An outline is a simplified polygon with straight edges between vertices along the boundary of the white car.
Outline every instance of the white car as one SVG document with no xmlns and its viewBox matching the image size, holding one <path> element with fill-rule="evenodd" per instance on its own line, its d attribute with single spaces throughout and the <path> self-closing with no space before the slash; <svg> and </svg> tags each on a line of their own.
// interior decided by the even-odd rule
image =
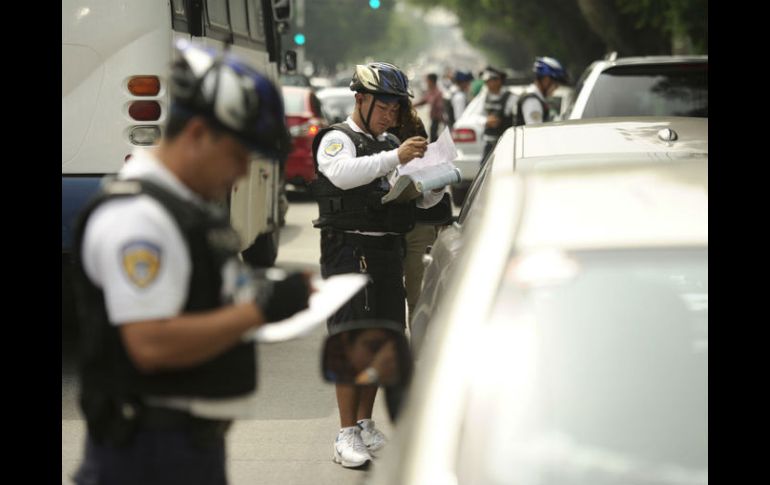
<svg viewBox="0 0 770 485">
<path fill-rule="evenodd" d="M 611 56 L 606 60 L 595 61 L 586 69 L 577 83 L 574 103 L 569 109 L 565 119 L 576 119 L 615 116 L 675 116 L 708 117 L 708 56 L 652 56 L 617 58 Z"/>
<path fill-rule="evenodd" d="M 317 91 L 316 96 L 321 102 L 322 108 L 331 123 L 336 123 L 344 121 L 352 112 L 355 105 L 355 92 L 351 91 L 349 87 L 327 87 Z"/>
<path fill-rule="evenodd" d="M 452 128 L 452 137 L 457 149 L 458 157 L 453 163 L 459 168 L 462 176 L 462 181 L 452 187 L 453 200 L 458 206 L 463 204 L 469 185 L 478 172 L 482 159 L 484 146 L 483 135 L 486 118 L 484 111 L 484 106 L 487 90 L 484 86 L 481 90 L 470 102 L 462 114 L 455 122 Z M 552 119 L 556 121 L 561 119 L 570 103 L 573 90 L 567 86 L 560 86 L 551 97 L 547 99 L 552 111 Z M 518 85 L 514 86 L 505 86 L 514 96 L 520 96 L 526 89 L 528 85 Z"/>
<path fill-rule="evenodd" d="M 477 213 L 443 305 L 435 316 L 393 436 L 366 483 L 370 485 L 455 485 L 708 484 L 708 161 L 702 157 L 663 158 L 643 155 L 622 164 L 610 158 L 591 165 L 555 164 L 530 172 L 515 171 L 511 160 L 496 159 L 475 204 Z"/>
<path fill-rule="evenodd" d="M 620 164 L 653 161 L 663 164 L 678 160 L 698 159 L 708 160 L 708 118 L 640 117 L 636 118 L 606 118 L 557 122 L 511 128 L 505 132 L 482 170 L 471 185 L 467 199 L 454 223 L 441 231 L 424 260 L 427 264 L 424 274 L 421 296 L 415 306 L 410 326 L 413 350 L 418 353 L 429 327 L 436 322 L 436 315 L 446 301 L 446 291 L 459 264 L 466 240 L 475 230 L 471 222 L 484 212 L 487 198 L 483 196 L 490 181 L 498 171 L 538 170 L 561 166 L 577 166 L 604 163 Z"/>
</svg>

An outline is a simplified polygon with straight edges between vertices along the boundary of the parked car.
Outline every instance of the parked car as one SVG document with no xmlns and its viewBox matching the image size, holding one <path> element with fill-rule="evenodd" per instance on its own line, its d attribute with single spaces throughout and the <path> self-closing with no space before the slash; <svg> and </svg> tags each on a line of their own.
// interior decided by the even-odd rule
<svg viewBox="0 0 770 485">
<path fill-rule="evenodd" d="M 318 98 L 313 92 L 311 88 L 290 86 L 283 86 L 282 90 L 287 124 L 293 141 L 293 148 L 288 157 L 285 167 L 284 178 L 289 188 L 302 189 L 315 178 L 315 173 L 312 150 L 312 141 L 319 130 L 329 125 Z"/>
<path fill-rule="evenodd" d="M 322 108 L 331 124 L 343 121 L 351 114 L 355 105 L 355 92 L 351 91 L 349 87 L 328 87 L 318 91 L 316 94 L 322 105 Z"/>
<path fill-rule="evenodd" d="M 708 56 L 648 56 L 644 57 L 611 58 L 593 62 L 584 72 L 576 85 L 576 95 L 574 103 L 568 111 L 566 119 L 576 119 L 615 116 L 675 116 L 708 117 Z"/>
<path fill-rule="evenodd" d="M 462 205 L 471 182 L 478 172 L 482 159 L 484 146 L 483 135 L 486 118 L 484 111 L 484 106 L 487 90 L 484 86 L 478 95 L 474 97 L 452 127 L 452 137 L 457 149 L 458 157 L 453 163 L 460 169 L 463 181 L 451 187 L 453 199 L 456 205 Z M 561 119 L 570 103 L 573 90 L 567 86 L 560 86 L 551 97 L 547 99 L 553 120 Z M 519 85 L 505 87 L 518 97 L 526 91 L 527 85 Z"/>
<path fill-rule="evenodd" d="M 420 347 L 441 306 L 447 303 L 446 291 L 454 273 L 460 270 L 456 267 L 464 248 L 464 242 L 474 230 L 470 222 L 481 217 L 488 199 L 483 195 L 490 180 L 511 171 L 549 169 L 560 166 L 578 166 L 602 163 L 625 164 L 652 160 L 662 164 L 677 160 L 699 159 L 708 160 L 708 118 L 641 117 L 637 118 L 608 118 L 557 122 L 511 128 L 506 131 L 469 189 L 468 197 L 455 222 L 440 232 L 430 251 L 424 258 L 427 264 L 423 279 L 423 290 L 415 308 L 410 327 L 412 343 L 415 352 L 421 352 Z"/>
<path fill-rule="evenodd" d="M 536 171 L 515 171 L 511 151 L 513 134 L 526 137 L 526 132 L 512 130 L 502 144 L 472 207 L 478 210 L 444 303 L 434 319 L 391 440 L 375 465 L 367 485 L 465 484 L 484 485 L 708 484 L 708 161 L 703 157 L 670 157 L 641 151 L 622 164 L 610 157 L 595 165 L 555 164 Z M 545 137 L 549 128 L 536 128 Z"/>
</svg>

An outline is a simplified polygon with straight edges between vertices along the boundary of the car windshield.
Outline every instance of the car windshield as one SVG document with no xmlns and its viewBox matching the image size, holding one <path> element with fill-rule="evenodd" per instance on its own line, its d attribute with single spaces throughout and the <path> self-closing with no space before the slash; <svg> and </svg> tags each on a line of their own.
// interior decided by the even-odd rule
<svg viewBox="0 0 770 485">
<path fill-rule="evenodd" d="M 600 251 L 544 254 L 512 259 L 473 353 L 465 356 L 472 365 L 458 453 L 458 482 L 488 484 L 521 483 L 557 484 L 664 483 L 708 483 L 708 249 L 692 249 Z"/>
<path fill-rule="evenodd" d="M 587 101 L 582 118 L 612 116 L 681 116 L 708 117 L 708 63 L 681 63 L 679 64 L 668 64 L 629 66 L 616 66 L 601 73 Z"/>
</svg>

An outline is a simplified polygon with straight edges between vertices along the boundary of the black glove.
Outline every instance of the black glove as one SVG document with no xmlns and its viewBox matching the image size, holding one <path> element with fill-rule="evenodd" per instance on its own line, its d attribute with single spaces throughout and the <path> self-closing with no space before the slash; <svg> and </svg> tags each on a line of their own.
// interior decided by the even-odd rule
<svg viewBox="0 0 770 485">
<path fill-rule="evenodd" d="M 261 309 L 267 322 L 273 322 L 283 320 L 308 307 L 308 302 L 310 291 L 309 285 L 303 273 L 297 272 L 280 279 L 272 279 L 268 277 L 262 280 L 256 299 L 256 303 Z"/>
</svg>

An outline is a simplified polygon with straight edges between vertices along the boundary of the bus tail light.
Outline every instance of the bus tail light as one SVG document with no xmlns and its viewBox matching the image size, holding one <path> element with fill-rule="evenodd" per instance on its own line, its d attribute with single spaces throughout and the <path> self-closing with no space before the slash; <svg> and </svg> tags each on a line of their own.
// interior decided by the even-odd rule
<svg viewBox="0 0 770 485">
<path fill-rule="evenodd" d="M 132 95 L 139 96 L 156 96 L 160 90 L 160 79 L 156 76 L 135 76 L 128 80 L 128 90 Z"/>
<path fill-rule="evenodd" d="M 130 104 L 128 111 L 132 119 L 139 121 L 157 121 L 160 117 L 161 111 L 160 104 L 155 101 L 135 101 Z"/>
</svg>

